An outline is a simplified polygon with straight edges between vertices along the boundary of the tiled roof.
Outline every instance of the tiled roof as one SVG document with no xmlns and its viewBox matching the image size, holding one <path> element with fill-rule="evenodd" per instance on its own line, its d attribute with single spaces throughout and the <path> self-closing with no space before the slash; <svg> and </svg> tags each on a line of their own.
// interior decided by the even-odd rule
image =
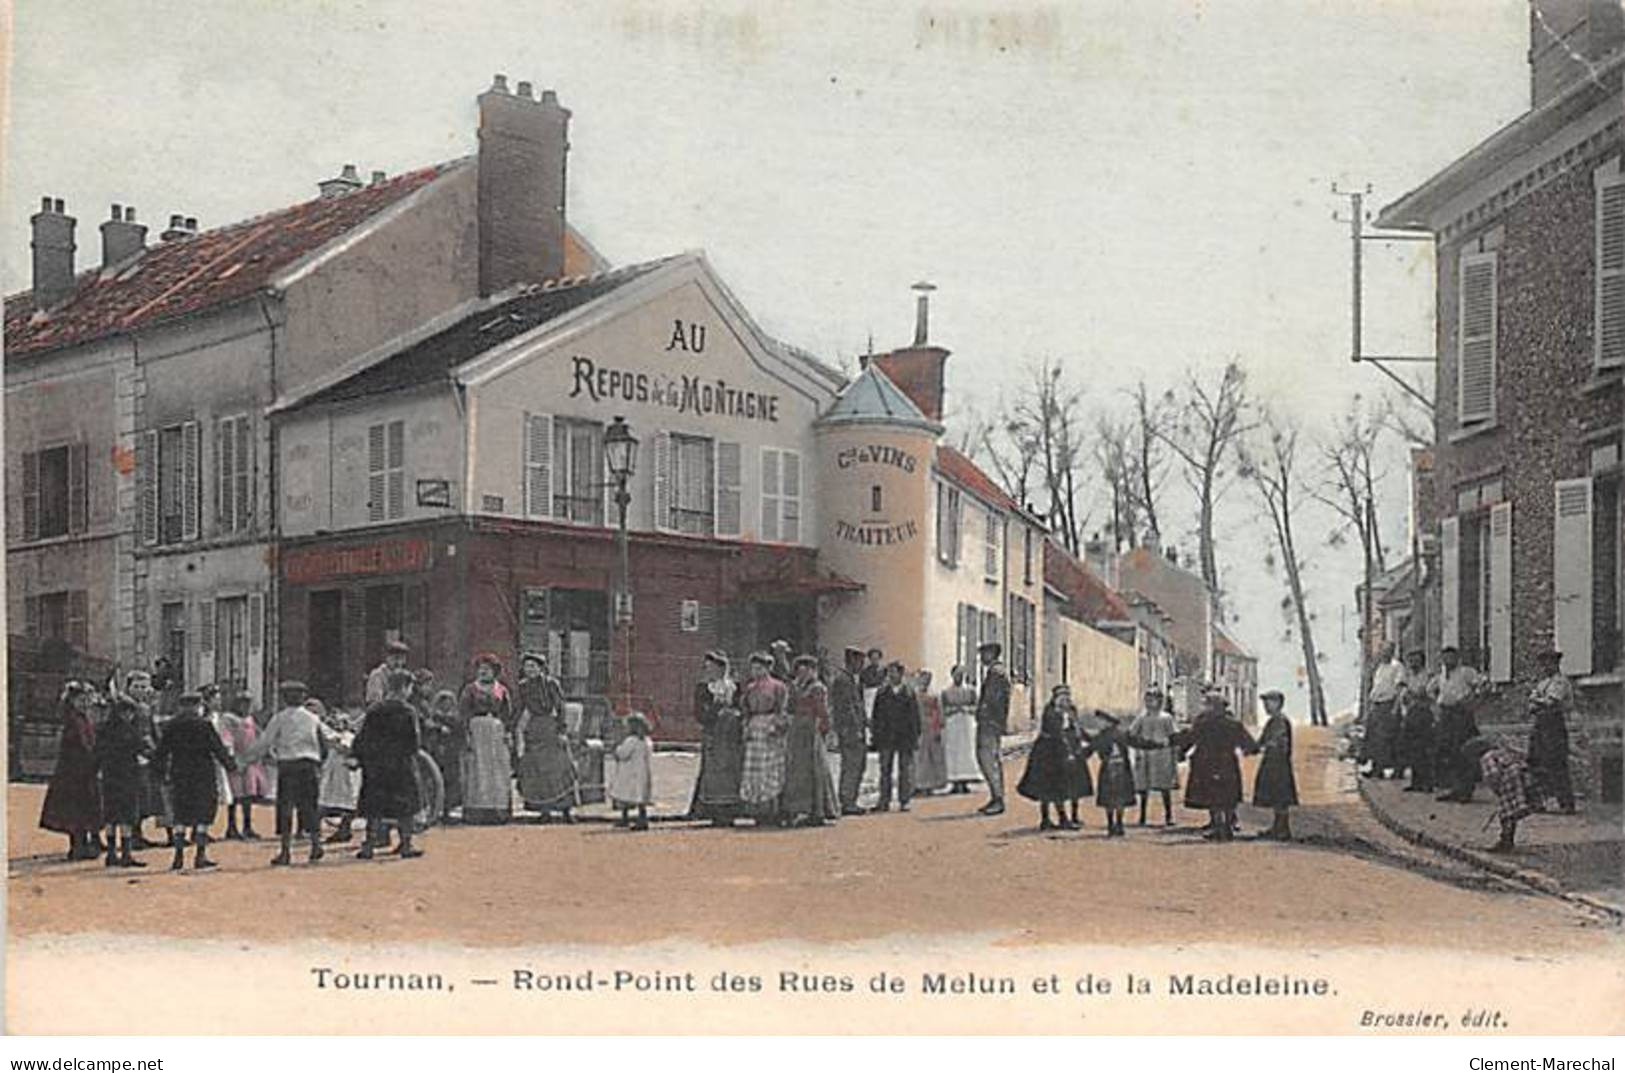
<svg viewBox="0 0 1625 1073">
<path fill-rule="evenodd" d="M 84 342 L 243 298 L 263 288 L 282 270 L 467 161 L 459 160 L 398 175 L 338 197 L 319 198 L 258 217 L 169 242 L 151 241 L 146 252 L 121 271 L 105 276 L 99 266 L 79 274 L 74 295 L 45 315 L 36 317 L 32 292 L 22 292 L 5 300 L 4 327 L 7 360 Z"/>
<path fill-rule="evenodd" d="M 472 158 L 462 158 L 390 177 L 338 197 L 318 198 L 248 220 L 164 243 L 149 234 L 149 246 L 138 259 L 108 275 L 98 266 L 80 273 L 73 296 L 43 316 L 37 316 L 31 292 L 21 292 L 4 299 L 4 336 L 7 361 L 116 334 L 245 298 L 270 284 L 280 273 L 442 176 L 473 163 Z M 603 266 L 601 257 L 572 229 L 566 228 L 565 271 L 580 274 Z"/>
<path fill-rule="evenodd" d="M 672 257 L 619 268 L 608 272 L 529 287 L 516 296 L 470 314 L 443 329 L 301 401 L 300 405 L 344 400 L 373 395 L 445 379 L 453 369 L 505 341 L 517 337 L 621 287 L 672 261 Z"/>
<path fill-rule="evenodd" d="M 1075 615 L 1091 623 L 1129 621 L 1131 616 L 1128 606 L 1121 597 L 1084 563 L 1051 540 L 1045 540 L 1043 566 L 1045 584 L 1064 596 Z"/>
<path fill-rule="evenodd" d="M 1224 654 L 1247 660 L 1252 660 L 1256 658 L 1238 642 L 1222 629 L 1216 627 L 1214 633 L 1214 646 L 1216 650 Z"/>
<path fill-rule="evenodd" d="M 941 426 L 930 421 L 906 394 L 901 391 L 877 365 L 870 363 L 859 376 L 844 388 L 829 409 L 818 418 L 818 423 L 826 425 L 883 423 L 920 428 L 940 433 Z"/>
<path fill-rule="evenodd" d="M 992 505 L 1013 511 L 1018 510 L 1019 506 L 998 484 L 970 459 L 953 447 L 944 444 L 938 446 L 936 452 L 936 466 L 942 474 Z"/>
</svg>

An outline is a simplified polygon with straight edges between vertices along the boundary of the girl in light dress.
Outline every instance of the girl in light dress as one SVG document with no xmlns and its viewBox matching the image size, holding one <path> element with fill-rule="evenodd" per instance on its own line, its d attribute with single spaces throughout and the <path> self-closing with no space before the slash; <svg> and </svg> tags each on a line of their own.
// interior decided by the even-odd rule
<svg viewBox="0 0 1625 1073">
<path fill-rule="evenodd" d="M 609 796 L 621 815 L 616 825 L 640 831 L 649 829 L 647 808 L 652 802 L 652 745 L 649 739 L 650 727 L 644 715 L 634 712 L 627 719 L 627 735 L 614 749 L 615 769 L 609 781 Z M 636 820 L 630 818 L 635 808 Z"/>
<path fill-rule="evenodd" d="M 323 720 L 336 732 L 336 737 L 322 763 L 319 778 L 318 806 L 323 816 L 338 819 L 338 829 L 326 840 L 330 843 L 347 843 L 353 839 L 353 827 L 360 790 L 360 771 L 351 764 L 351 751 L 355 735 L 355 717 L 336 709 Z"/>
</svg>

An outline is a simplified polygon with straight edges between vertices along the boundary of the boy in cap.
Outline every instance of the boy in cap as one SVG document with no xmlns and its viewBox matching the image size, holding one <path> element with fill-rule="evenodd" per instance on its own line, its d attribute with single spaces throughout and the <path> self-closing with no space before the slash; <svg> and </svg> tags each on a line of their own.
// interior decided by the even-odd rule
<svg viewBox="0 0 1625 1073">
<path fill-rule="evenodd" d="M 177 715 L 164 728 L 155 757 L 156 766 L 164 774 L 169 794 L 174 852 L 170 870 L 179 870 L 184 866 L 185 832 L 189 828 L 196 848 L 193 867 L 198 870 L 214 868 L 217 864 L 207 857 L 210 830 L 219 807 L 216 765 L 235 770 L 235 760 L 213 725 L 205 718 L 202 697 L 194 692 L 179 697 Z"/>
<path fill-rule="evenodd" d="M 384 660 L 369 672 L 365 688 L 365 703 L 370 706 L 383 700 L 387 692 L 389 677 L 393 671 L 405 668 L 410 648 L 405 642 L 396 638 L 386 641 Z"/>
<path fill-rule="evenodd" d="M 277 795 L 275 805 L 276 831 L 280 840 L 280 853 L 269 862 L 274 866 L 291 865 L 291 846 L 296 827 L 310 838 L 309 862 L 314 863 L 323 857 L 319 811 L 320 770 L 325 749 L 337 744 L 337 736 L 307 705 L 307 689 L 301 681 L 284 681 L 279 687 L 280 708 L 252 748 L 248 758 L 256 760 L 266 756 L 277 765 Z"/>
</svg>

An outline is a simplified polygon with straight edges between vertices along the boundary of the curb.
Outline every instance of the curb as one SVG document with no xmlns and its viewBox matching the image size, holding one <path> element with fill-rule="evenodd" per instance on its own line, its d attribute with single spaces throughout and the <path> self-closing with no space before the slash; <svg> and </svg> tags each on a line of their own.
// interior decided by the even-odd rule
<svg viewBox="0 0 1625 1073">
<path fill-rule="evenodd" d="M 1560 882 L 1542 871 L 1521 866 L 1494 856 L 1451 843 L 1401 821 L 1378 804 L 1371 795 L 1365 779 L 1358 779 L 1357 786 L 1362 801 L 1382 826 L 1400 838 L 1495 875 L 1608 917 L 1615 926 L 1625 922 L 1625 910 L 1586 895 L 1566 890 Z"/>
</svg>

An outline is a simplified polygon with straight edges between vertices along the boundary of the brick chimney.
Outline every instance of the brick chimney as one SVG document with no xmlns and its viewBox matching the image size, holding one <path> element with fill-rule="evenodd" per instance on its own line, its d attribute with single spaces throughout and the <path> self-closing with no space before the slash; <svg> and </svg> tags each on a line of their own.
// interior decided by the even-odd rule
<svg viewBox="0 0 1625 1073">
<path fill-rule="evenodd" d="M 915 335 L 913 345 L 884 354 L 874 355 L 872 359 L 895 385 L 909 397 L 928 419 L 941 422 L 945 400 L 945 363 L 950 350 L 929 344 L 929 294 L 937 288 L 932 283 L 922 281 L 912 286 L 917 295 Z"/>
<path fill-rule="evenodd" d="M 159 234 L 162 242 L 171 242 L 190 237 L 196 234 L 198 227 L 197 219 L 184 216 L 180 214 L 172 214 L 169 219 L 169 223 L 165 230 Z"/>
<path fill-rule="evenodd" d="M 478 213 L 479 241 L 479 286 L 481 295 L 493 294 L 515 284 L 559 278 L 564 273 L 565 213 L 569 110 L 560 106 L 553 90 L 545 90 L 535 99 L 530 82 L 522 82 L 510 93 L 505 75 L 497 74 L 490 89 L 479 96 Z"/>
<path fill-rule="evenodd" d="M 1625 44 L 1625 7 L 1617 0 L 1530 0 L 1530 49 L 1528 55 L 1531 80 L 1531 106 L 1537 108 L 1558 96 L 1588 76 L 1589 66 Z"/>
<path fill-rule="evenodd" d="M 128 260 L 144 250 L 147 230 L 146 226 L 135 222 L 136 214 L 134 207 L 112 204 L 109 219 L 100 225 L 102 241 L 102 269 L 106 270 Z"/>
<path fill-rule="evenodd" d="M 41 310 L 52 308 L 73 294 L 75 283 L 75 218 L 66 215 L 64 201 L 59 198 L 43 197 L 40 211 L 31 218 L 33 275 L 32 290 L 35 308 Z"/>
<path fill-rule="evenodd" d="M 321 198 L 325 199 L 338 197 L 363 188 L 356 164 L 348 163 L 342 166 L 341 172 L 338 176 L 319 181 L 318 186 Z"/>
</svg>

